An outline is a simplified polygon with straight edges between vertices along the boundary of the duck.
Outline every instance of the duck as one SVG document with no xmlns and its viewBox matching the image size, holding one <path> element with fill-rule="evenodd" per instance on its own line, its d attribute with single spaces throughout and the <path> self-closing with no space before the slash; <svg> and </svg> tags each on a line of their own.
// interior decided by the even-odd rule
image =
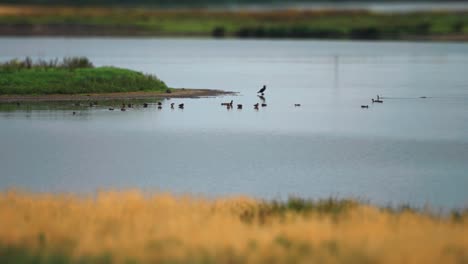
<svg viewBox="0 0 468 264">
<path fill-rule="evenodd" d="M 233 100 L 229 101 L 231 102 L 226 102 L 220 104 L 223 106 L 231 106 L 231 108 L 233 104 Z"/>
<path fill-rule="evenodd" d="M 268 105 L 266 103 L 262 103 L 261 105 L 262 107 L 266 107 Z"/>
<path fill-rule="evenodd" d="M 383 103 L 383 101 L 379 99 L 376 100 L 372 99 L 372 103 Z"/>
<path fill-rule="evenodd" d="M 254 104 L 254 109 L 257 109 L 257 111 L 259 107 L 259 103 L 255 103 L 257 104 Z"/>
<path fill-rule="evenodd" d="M 242 104 L 237 104 L 237 109 L 242 109 L 243 105 L 242 107 Z"/>
<path fill-rule="evenodd" d="M 369 108 L 369 106 L 367 105 L 361 105 L 361 108 Z"/>
<path fill-rule="evenodd" d="M 161 110 L 162 108 L 162 106 L 158 106 L 158 110 Z"/>
<path fill-rule="evenodd" d="M 172 110 L 173 108 L 174 110 L 174 103 L 172 103 L 170 105 Z"/>
<path fill-rule="evenodd" d="M 300 104 L 294 104 L 295 107 L 300 107 L 302 105 Z"/>
<path fill-rule="evenodd" d="M 157 104 L 158 106 L 162 106 L 162 102 L 158 102 Z"/>
<path fill-rule="evenodd" d="M 178 105 L 178 108 L 183 109 L 184 107 L 184 103 L 182 103 Z"/>
<path fill-rule="evenodd" d="M 114 111 L 114 109 L 115 108 L 111 107 L 107 110 L 112 111 Z"/>
<path fill-rule="evenodd" d="M 148 106 L 148 103 L 144 103 L 143 106 L 145 108 L 149 107 Z"/>
</svg>

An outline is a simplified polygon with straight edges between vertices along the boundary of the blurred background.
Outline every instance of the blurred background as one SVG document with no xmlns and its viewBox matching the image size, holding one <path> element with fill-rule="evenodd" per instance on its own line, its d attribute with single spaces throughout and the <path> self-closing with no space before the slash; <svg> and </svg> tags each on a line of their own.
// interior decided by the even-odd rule
<svg viewBox="0 0 468 264">
<path fill-rule="evenodd" d="M 315 39 L 410 40 L 449 40 L 454 41 L 468 40 L 468 1 L 414 0 L 403 1 L 383 0 L 352 1 L 342 0 L 304 0 L 290 1 L 268 0 L 92 0 L 1 0 L 0 5 L 0 35 L 7 36 L 35 35 L 44 36 L 179 36 L 247 38 L 308 38 Z"/>
</svg>

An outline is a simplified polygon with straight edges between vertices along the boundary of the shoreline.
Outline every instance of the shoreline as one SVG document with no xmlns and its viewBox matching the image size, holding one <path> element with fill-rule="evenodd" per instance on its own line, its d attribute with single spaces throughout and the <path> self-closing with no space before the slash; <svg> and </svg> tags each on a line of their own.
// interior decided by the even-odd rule
<svg viewBox="0 0 468 264">
<path fill-rule="evenodd" d="M 223 10 L 201 9 L 165 9 L 108 7 L 46 6 L 0 5 L 0 37 L 19 36 L 102 37 L 200 37 L 254 39 L 300 39 L 355 40 L 420 41 L 451 41 L 464 42 L 468 41 L 468 11 L 413 11 L 396 13 L 371 11 L 359 9 L 355 10 L 338 9 L 312 10 L 295 9 L 287 10 L 249 10 L 243 11 L 227 9 Z"/>
<path fill-rule="evenodd" d="M 103 93 L 77 94 L 61 94 L 39 95 L 0 95 L 0 103 L 32 102 L 54 102 L 77 101 L 85 101 L 94 100 L 98 101 L 119 100 L 157 99 L 172 98 L 192 98 L 213 97 L 227 95 L 233 95 L 237 94 L 236 92 L 210 89 L 193 89 L 177 88 L 170 93 L 160 92 L 137 92 Z"/>
<path fill-rule="evenodd" d="M 290 39 L 293 40 L 297 39 L 302 40 L 321 40 L 338 41 L 342 40 L 349 41 L 405 41 L 416 42 L 420 41 L 437 42 L 455 42 L 464 43 L 468 42 L 468 33 L 452 33 L 430 34 L 406 34 L 398 36 L 379 36 L 378 38 L 370 37 L 355 37 L 343 36 L 339 37 L 321 36 L 301 37 L 287 36 L 278 37 L 272 36 L 238 36 L 233 33 L 215 37 L 213 32 L 156 32 L 129 25 L 124 26 L 80 25 L 14 25 L 6 25 L 0 23 L 0 37 L 82 37 L 86 38 L 101 37 L 133 37 L 137 38 L 141 37 L 146 38 L 177 38 L 181 37 L 186 38 L 228 39 L 237 39 L 242 40 L 257 39 L 286 40 Z"/>
</svg>

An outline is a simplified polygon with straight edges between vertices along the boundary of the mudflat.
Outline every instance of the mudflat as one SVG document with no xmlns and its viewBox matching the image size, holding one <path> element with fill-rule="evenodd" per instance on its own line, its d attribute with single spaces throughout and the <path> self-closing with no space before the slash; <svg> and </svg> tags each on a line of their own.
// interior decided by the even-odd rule
<svg viewBox="0 0 468 264">
<path fill-rule="evenodd" d="M 77 94 L 59 94 L 37 95 L 0 95 L 0 103 L 17 102 L 37 102 L 60 101 L 81 101 L 96 100 L 100 101 L 121 99 L 123 100 L 161 98 L 195 98 L 216 96 L 229 95 L 235 94 L 235 92 L 210 89 L 190 89 L 180 88 L 178 89 L 172 89 L 170 93 L 164 92 L 147 92 L 143 91 L 131 92 L 101 93 Z"/>
</svg>

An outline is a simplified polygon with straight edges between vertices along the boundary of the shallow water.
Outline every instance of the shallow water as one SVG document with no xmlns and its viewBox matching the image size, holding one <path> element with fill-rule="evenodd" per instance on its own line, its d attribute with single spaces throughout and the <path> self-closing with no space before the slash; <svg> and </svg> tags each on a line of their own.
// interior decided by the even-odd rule
<svg viewBox="0 0 468 264">
<path fill-rule="evenodd" d="M 409 203 L 416 206 L 428 204 L 439 209 L 468 206 L 468 194 L 465 190 L 468 185 L 468 44 L 420 43 L 239 40 L 81 38 L 0 38 L 0 60 L 28 56 L 47 58 L 70 56 L 87 56 L 97 65 L 114 65 L 156 74 L 171 87 L 213 88 L 240 92 L 238 96 L 196 99 L 174 99 L 163 102 L 163 110 L 158 111 L 154 103 L 148 108 L 138 107 L 127 112 L 107 111 L 108 102 L 92 108 L 66 105 L 43 105 L 29 104 L 0 106 L 0 190 L 15 187 L 36 191 L 55 191 L 91 192 L 98 189 L 121 188 L 139 188 L 180 193 L 187 192 L 212 196 L 236 194 L 246 194 L 264 198 L 283 198 L 293 194 L 312 198 L 341 197 L 356 197 L 380 204 Z M 268 86 L 265 96 L 267 107 L 254 111 L 252 104 L 262 101 L 255 94 L 264 83 Z M 245 105 L 243 110 L 226 110 L 219 103 L 232 100 Z M 384 97 L 384 104 L 371 104 L 370 99 L 378 94 Z M 186 104 L 185 110 L 168 108 L 171 102 Z M 361 104 L 368 104 L 370 109 L 360 109 Z"/>
</svg>

